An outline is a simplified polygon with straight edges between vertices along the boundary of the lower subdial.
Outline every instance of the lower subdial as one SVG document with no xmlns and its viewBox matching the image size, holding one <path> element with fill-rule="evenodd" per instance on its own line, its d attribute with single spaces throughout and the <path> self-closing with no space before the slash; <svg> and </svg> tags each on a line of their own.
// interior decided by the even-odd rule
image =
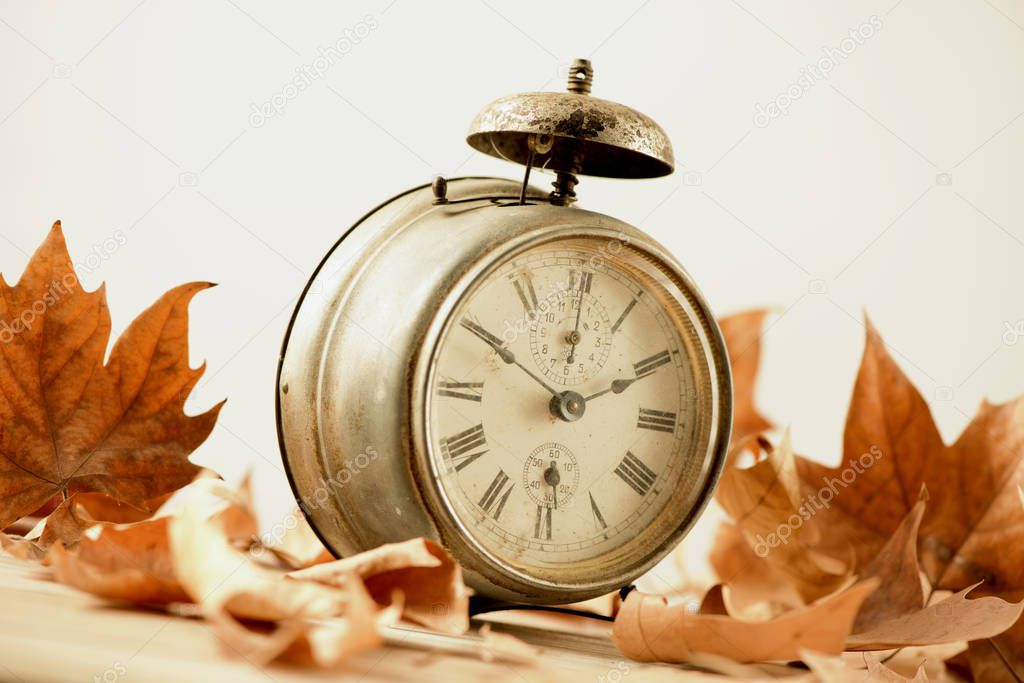
<svg viewBox="0 0 1024 683">
<path fill-rule="evenodd" d="M 548 442 L 534 449 L 525 461 L 523 469 L 523 485 L 529 496 L 539 507 L 557 509 L 563 507 L 571 500 L 577 489 L 580 478 L 580 471 L 576 458 L 568 448 L 556 442 Z"/>
<path fill-rule="evenodd" d="M 531 352 L 542 373 L 553 382 L 564 385 L 574 385 L 588 380 L 598 373 L 607 359 L 610 351 L 612 338 L 606 308 L 588 293 L 568 291 L 559 294 L 554 303 L 546 313 L 541 313 L 530 329 L 530 342 Z"/>
</svg>

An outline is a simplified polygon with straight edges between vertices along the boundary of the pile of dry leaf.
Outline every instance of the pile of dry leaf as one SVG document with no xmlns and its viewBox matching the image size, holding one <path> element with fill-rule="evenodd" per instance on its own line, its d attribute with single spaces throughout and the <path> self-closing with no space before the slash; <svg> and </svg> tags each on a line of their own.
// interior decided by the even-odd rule
<svg viewBox="0 0 1024 683">
<path fill-rule="evenodd" d="M 5 552 L 50 566 L 54 579 L 102 597 L 204 617 L 231 649 L 254 661 L 285 659 L 327 666 L 380 644 L 383 626 L 403 619 L 450 634 L 468 630 L 468 595 L 459 568 L 442 548 L 420 538 L 337 561 L 325 553 L 296 512 L 295 533 L 261 543 L 247 487 L 234 488 L 186 459 L 213 429 L 220 405 L 197 417 L 184 414 L 184 403 L 203 370 L 188 366 L 187 306 L 206 283 L 184 285 L 168 292 L 127 327 L 104 364 L 111 324 L 103 290 L 85 292 L 78 283 L 58 222 L 13 287 L 0 280 L 0 529 Z M 612 637 L 625 656 L 642 661 L 689 662 L 728 671 L 723 662 L 801 662 L 822 680 L 847 680 L 846 675 L 906 681 L 883 664 L 893 651 L 915 647 L 974 681 L 1024 680 L 1024 401 L 984 406 L 954 445 L 943 444 L 924 401 L 897 366 L 871 326 L 848 417 L 841 463 L 831 469 L 792 453 L 787 433 L 774 445 L 763 435 L 773 427 L 759 415 L 752 400 L 765 312 L 753 312 L 722 320 L 736 382 L 736 416 L 731 457 L 715 499 L 732 520 L 719 526 L 710 560 L 718 577 L 696 609 L 676 597 L 631 592 L 616 613 Z M 856 671 L 834 656 L 846 651 L 874 651 Z M 928 680 L 922 667 L 913 680 Z"/>
</svg>

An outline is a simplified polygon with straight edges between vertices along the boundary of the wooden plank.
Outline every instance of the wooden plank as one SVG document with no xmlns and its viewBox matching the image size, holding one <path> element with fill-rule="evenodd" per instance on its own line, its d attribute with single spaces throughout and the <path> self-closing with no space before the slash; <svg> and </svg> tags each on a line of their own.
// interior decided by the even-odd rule
<svg viewBox="0 0 1024 683">
<path fill-rule="evenodd" d="M 536 683 L 594 680 L 627 666 L 632 673 L 656 668 L 663 673 L 685 673 L 676 667 L 653 667 L 629 663 L 614 655 L 606 636 L 550 633 L 534 628 L 496 623 L 495 629 L 518 634 L 545 647 L 543 657 L 534 665 L 480 659 L 479 635 L 445 636 L 403 626 L 389 631 L 387 647 L 355 657 L 338 670 L 322 671 L 277 664 L 261 666 L 226 650 L 202 619 L 177 617 L 103 601 L 52 581 L 45 567 L 0 555 L 0 678 L 18 682 L 83 681 L 167 683 L 191 680 L 204 681 L 282 683 L 324 680 L 361 680 L 370 683 L 412 680 L 455 682 L 509 680 Z"/>
</svg>

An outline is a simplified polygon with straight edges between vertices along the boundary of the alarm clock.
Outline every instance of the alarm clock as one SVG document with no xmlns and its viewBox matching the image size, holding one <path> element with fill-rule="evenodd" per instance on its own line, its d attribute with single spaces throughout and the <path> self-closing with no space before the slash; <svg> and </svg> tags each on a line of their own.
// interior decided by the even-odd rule
<svg viewBox="0 0 1024 683">
<path fill-rule="evenodd" d="M 502 602 L 564 604 L 602 595 L 630 584 L 676 547 L 710 498 L 726 456 L 733 410 L 727 353 L 715 318 L 691 278 L 670 252 L 637 227 L 576 205 L 578 176 L 645 178 L 671 174 L 674 162 L 669 138 L 653 120 L 629 107 L 590 96 L 594 71 L 587 60 L 576 60 L 569 70 L 568 91 L 519 94 L 492 102 L 473 120 L 466 140 L 475 150 L 526 166 L 522 181 L 478 177 L 438 179 L 397 195 L 370 211 L 336 241 L 309 281 L 292 316 L 280 354 L 276 392 L 278 434 L 285 468 L 299 505 L 325 546 L 339 557 L 415 537 L 427 537 L 447 548 L 478 595 Z M 529 184 L 531 170 L 554 173 L 553 190 L 545 193 Z"/>
</svg>

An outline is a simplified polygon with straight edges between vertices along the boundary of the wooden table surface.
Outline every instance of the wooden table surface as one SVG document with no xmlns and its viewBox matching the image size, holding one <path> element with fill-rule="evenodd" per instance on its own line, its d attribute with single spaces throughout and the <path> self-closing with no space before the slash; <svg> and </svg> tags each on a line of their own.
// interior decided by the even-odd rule
<svg viewBox="0 0 1024 683">
<path fill-rule="evenodd" d="M 404 627 L 389 630 L 386 647 L 354 657 L 339 669 L 325 671 L 280 664 L 260 666 L 226 652 L 215 633 L 199 618 L 186 618 L 109 603 L 51 581 L 46 567 L 0 555 L 0 679 L 20 683 L 62 681 L 99 681 L 105 683 L 152 683 L 194 681 L 285 683 L 318 680 L 375 682 L 417 680 L 457 683 L 464 681 L 519 681 L 523 683 L 641 682 L 655 680 L 723 680 L 677 667 L 641 665 L 618 657 L 607 636 L 607 627 L 598 621 L 585 633 L 561 633 L 520 625 L 494 624 L 495 631 L 509 632 L 544 649 L 535 663 L 484 660 L 481 656 L 480 637 L 475 632 L 459 637 L 444 636 Z"/>
</svg>

